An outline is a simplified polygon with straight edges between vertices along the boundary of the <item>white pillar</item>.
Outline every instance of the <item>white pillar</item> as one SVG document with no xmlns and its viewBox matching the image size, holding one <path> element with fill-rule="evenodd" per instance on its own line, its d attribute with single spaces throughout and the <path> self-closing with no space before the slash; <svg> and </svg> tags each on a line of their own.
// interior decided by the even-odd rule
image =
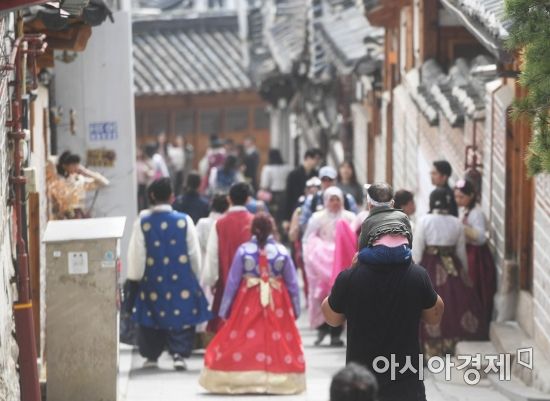
<svg viewBox="0 0 550 401">
<path fill-rule="evenodd" d="M 92 212 L 94 217 L 127 216 L 127 222 L 122 244 L 122 260 L 125 267 L 125 257 L 130 231 L 137 213 L 137 204 L 135 162 L 135 128 L 133 84 L 131 17 L 129 11 L 114 12 L 114 24 L 107 20 L 102 25 L 95 28 L 84 52 L 79 53 L 76 59 L 70 63 L 64 63 L 56 59 L 55 74 L 55 88 L 56 104 L 64 109 L 62 122 L 58 126 L 58 151 L 70 150 L 80 155 L 83 163 L 87 163 L 88 151 L 106 149 L 115 153 L 114 165 L 107 167 L 89 166 L 104 175 L 111 181 L 110 186 L 100 190 Z M 70 109 L 74 110 L 74 135 L 70 129 Z"/>
</svg>

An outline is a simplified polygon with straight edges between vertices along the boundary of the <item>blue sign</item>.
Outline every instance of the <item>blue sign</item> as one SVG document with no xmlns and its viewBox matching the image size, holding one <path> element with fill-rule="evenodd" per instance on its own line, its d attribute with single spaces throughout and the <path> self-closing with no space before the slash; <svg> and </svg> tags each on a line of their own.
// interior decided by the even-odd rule
<svg viewBox="0 0 550 401">
<path fill-rule="evenodd" d="M 93 123 L 89 124 L 89 129 L 90 141 L 105 141 L 114 140 L 118 139 L 118 131 L 116 122 L 102 122 L 98 123 Z"/>
</svg>

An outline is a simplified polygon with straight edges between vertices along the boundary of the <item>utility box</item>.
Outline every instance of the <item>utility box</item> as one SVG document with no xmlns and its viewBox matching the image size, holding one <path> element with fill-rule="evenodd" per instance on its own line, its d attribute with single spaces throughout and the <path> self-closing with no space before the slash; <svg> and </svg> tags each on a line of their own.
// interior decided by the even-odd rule
<svg viewBox="0 0 550 401">
<path fill-rule="evenodd" d="M 124 232 L 125 217 L 51 221 L 47 225 L 44 240 L 46 247 L 46 356 L 47 378 L 47 400 L 56 401 L 117 401 L 118 343 L 119 282 L 120 239 Z"/>
</svg>

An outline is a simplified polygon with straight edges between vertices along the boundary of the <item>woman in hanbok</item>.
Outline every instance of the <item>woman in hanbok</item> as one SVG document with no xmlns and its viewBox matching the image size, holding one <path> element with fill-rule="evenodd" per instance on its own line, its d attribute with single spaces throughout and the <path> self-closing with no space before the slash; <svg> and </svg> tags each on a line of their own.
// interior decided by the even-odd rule
<svg viewBox="0 0 550 401">
<path fill-rule="evenodd" d="M 436 291 L 445 302 L 445 312 L 439 325 L 421 324 L 421 341 L 424 349 L 424 353 L 427 357 L 446 354 L 453 354 L 457 342 L 465 340 L 482 340 L 486 330 L 486 324 L 479 299 L 468 274 L 468 261 L 466 253 L 464 227 L 460 220 L 449 213 L 450 203 L 449 193 L 443 188 L 437 188 L 430 194 L 430 213 L 424 216 L 418 221 L 413 240 L 413 258 L 415 262 L 426 268 Z"/>
<path fill-rule="evenodd" d="M 339 188 L 333 186 L 326 189 L 323 194 L 324 209 L 314 213 L 309 221 L 303 237 L 304 255 L 304 263 L 309 285 L 308 302 L 309 319 L 311 327 L 317 330 L 317 338 L 314 345 L 320 345 L 325 337 L 330 333 L 332 346 L 343 346 L 344 342 L 340 338 L 342 327 L 331 328 L 325 321 L 321 308 L 322 301 L 330 292 L 334 261 L 336 257 L 336 245 L 338 235 L 347 231 L 352 231 L 351 226 L 355 219 L 355 214 L 344 209 L 344 194 Z"/>
<path fill-rule="evenodd" d="M 481 301 L 485 318 L 488 324 L 491 320 L 493 307 L 493 299 L 496 289 L 496 272 L 493 256 L 487 244 L 485 216 L 476 201 L 477 195 L 474 186 L 471 181 L 463 180 L 459 180 L 455 186 L 455 199 L 457 204 L 461 209 L 461 214 L 466 240 L 466 249 L 469 267 L 469 274 L 474 286 Z"/>
<path fill-rule="evenodd" d="M 289 254 L 284 246 L 274 241 L 272 235 L 274 229 L 271 217 L 264 213 L 258 213 L 252 223 L 252 239 L 239 247 L 234 258 L 229 274 L 220 309 L 220 317 L 228 319 L 206 349 L 203 369 L 199 382 L 209 392 L 231 394 L 257 393 L 264 394 L 296 394 L 305 390 L 305 363 L 301 339 L 295 321 L 300 312 L 299 292 L 296 271 Z"/>
<path fill-rule="evenodd" d="M 80 156 L 67 151 L 60 155 L 58 159 L 57 170 L 59 179 L 63 181 L 71 196 L 66 198 L 65 212 L 64 216 L 59 216 L 59 219 L 78 219 L 91 217 L 91 210 L 94 204 L 94 200 L 90 207 L 86 208 L 86 197 L 88 192 L 97 191 L 102 188 L 109 185 L 109 180 L 99 173 L 88 169 L 80 164 Z"/>
</svg>

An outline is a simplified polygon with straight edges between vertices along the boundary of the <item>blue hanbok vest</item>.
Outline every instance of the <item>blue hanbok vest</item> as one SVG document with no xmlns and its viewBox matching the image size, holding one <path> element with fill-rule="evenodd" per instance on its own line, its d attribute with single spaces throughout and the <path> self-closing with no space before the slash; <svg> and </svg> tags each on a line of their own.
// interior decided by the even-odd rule
<svg viewBox="0 0 550 401">
<path fill-rule="evenodd" d="M 208 308 L 207 301 L 189 262 L 187 243 L 187 222 L 185 214 L 173 211 L 154 212 L 150 215 L 141 218 L 141 228 L 144 235 L 146 250 L 146 264 L 144 276 L 140 283 L 139 291 L 135 306 L 134 319 L 141 325 L 158 329 L 173 330 L 182 330 L 185 326 L 195 325 L 210 320 L 212 315 Z"/>
</svg>

